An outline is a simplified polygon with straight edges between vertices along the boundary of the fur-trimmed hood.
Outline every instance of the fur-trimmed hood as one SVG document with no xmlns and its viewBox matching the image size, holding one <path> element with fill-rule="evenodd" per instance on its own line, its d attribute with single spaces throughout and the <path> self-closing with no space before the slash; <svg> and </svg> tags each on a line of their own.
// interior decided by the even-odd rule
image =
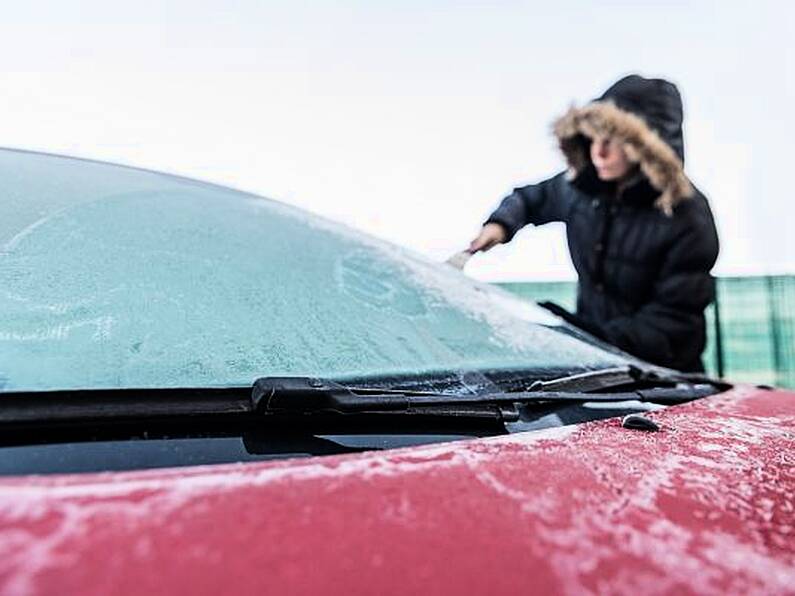
<svg viewBox="0 0 795 596">
<path fill-rule="evenodd" d="M 655 205 L 667 215 L 671 215 L 675 206 L 693 195 L 693 189 L 684 172 L 684 153 L 682 129 L 682 102 L 674 84 L 658 79 L 647 79 L 632 74 L 617 82 L 598 99 L 583 107 L 572 107 L 554 123 L 553 130 L 570 169 L 570 179 L 575 180 L 591 166 L 589 146 L 592 139 L 603 135 L 620 139 L 629 160 L 639 165 L 640 170 L 656 193 Z"/>
</svg>

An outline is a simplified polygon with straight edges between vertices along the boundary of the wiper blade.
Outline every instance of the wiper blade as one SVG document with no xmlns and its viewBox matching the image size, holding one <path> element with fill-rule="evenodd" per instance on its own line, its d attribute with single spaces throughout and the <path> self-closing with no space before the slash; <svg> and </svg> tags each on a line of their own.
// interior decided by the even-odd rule
<svg viewBox="0 0 795 596">
<path fill-rule="evenodd" d="M 226 388 L 140 388 L 6 392 L 0 393 L 0 424 L 11 423 L 33 423 L 86 420 L 117 419 L 239 414 L 251 411 L 251 387 L 230 387 Z"/>
</svg>

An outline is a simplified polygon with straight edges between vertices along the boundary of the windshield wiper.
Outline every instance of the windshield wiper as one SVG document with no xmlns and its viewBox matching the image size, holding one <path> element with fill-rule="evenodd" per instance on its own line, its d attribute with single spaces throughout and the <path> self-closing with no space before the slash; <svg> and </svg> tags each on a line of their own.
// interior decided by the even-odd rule
<svg viewBox="0 0 795 596">
<path fill-rule="evenodd" d="M 210 388 L 151 388 L 9 392 L 0 393 L 0 425 L 89 422 L 153 419 L 187 419 L 200 418 L 261 420 L 263 416 L 302 416 L 310 414 L 401 415 L 416 415 L 443 417 L 488 418 L 506 421 L 517 418 L 517 406 L 526 408 L 589 402 L 613 402 L 636 401 L 670 404 L 685 402 L 718 392 L 727 387 L 700 377 L 668 376 L 630 366 L 589 372 L 520 385 L 520 391 L 498 391 L 494 385 L 467 393 L 428 392 L 398 389 L 352 386 L 348 383 L 305 377 L 266 377 L 258 379 L 253 386 Z"/>
</svg>

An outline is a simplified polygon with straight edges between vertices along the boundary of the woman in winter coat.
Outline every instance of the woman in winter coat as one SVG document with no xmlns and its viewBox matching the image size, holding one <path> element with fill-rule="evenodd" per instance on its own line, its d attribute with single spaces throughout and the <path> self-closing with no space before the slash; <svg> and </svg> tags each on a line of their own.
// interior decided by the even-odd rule
<svg viewBox="0 0 795 596">
<path fill-rule="evenodd" d="M 718 254 L 718 237 L 706 197 L 687 179 L 683 167 L 682 101 L 676 86 L 667 81 L 631 75 L 619 80 L 598 99 L 581 108 L 572 108 L 554 123 L 554 132 L 570 169 L 538 184 L 515 189 L 493 213 L 469 248 L 470 252 L 485 251 L 497 244 L 507 242 L 527 223 L 538 225 L 556 221 L 566 222 L 569 250 L 579 278 L 576 315 L 548 302 L 546 306 L 573 324 L 630 353 L 655 364 L 686 371 L 703 371 L 701 357 L 706 341 L 704 309 L 714 298 L 714 280 L 710 273 Z"/>
</svg>

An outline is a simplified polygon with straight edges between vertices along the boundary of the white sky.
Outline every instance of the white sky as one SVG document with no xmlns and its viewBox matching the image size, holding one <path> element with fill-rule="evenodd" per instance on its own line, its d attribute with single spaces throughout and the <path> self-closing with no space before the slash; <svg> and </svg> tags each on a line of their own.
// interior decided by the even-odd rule
<svg viewBox="0 0 795 596">
<path fill-rule="evenodd" d="M 549 133 L 550 122 L 572 102 L 585 103 L 626 71 L 669 78 L 679 84 L 686 102 L 687 171 L 711 200 L 723 242 L 718 274 L 795 271 L 790 145 L 795 129 L 792 105 L 795 95 L 794 9 L 786 2 L 641 2 L 633 1 L 521 2 L 336 0 L 311 2 L 139 0 L 122 8 L 109 1 L 0 2 L 3 18 L 0 28 L 0 145 L 58 152 L 154 168 L 226 184 L 301 206 L 442 260 L 467 245 L 482 221 L 511 188 L 550 176 L 564 167 Z M 562 227 L 526 228 L 512 243 L 472 260 L 467 272 L 487 280 L 573 279 Z"/>
</svg>

